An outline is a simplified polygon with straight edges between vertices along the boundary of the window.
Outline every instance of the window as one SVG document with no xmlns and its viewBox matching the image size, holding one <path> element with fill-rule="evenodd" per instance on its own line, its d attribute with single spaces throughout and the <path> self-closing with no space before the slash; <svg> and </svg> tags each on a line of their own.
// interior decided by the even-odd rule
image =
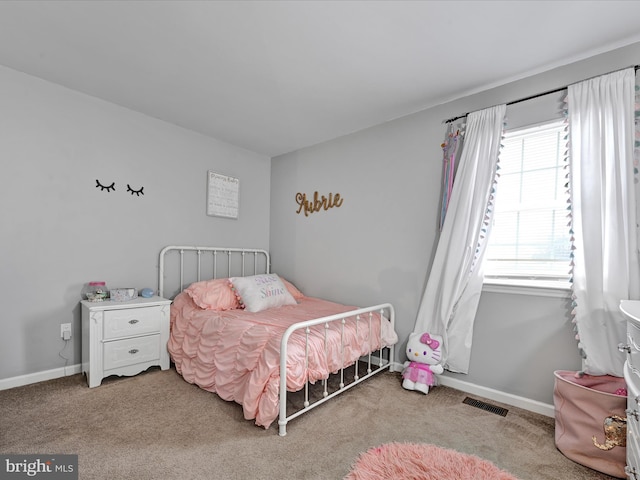
<svg viewBox="0 0 640 480">
<path fill-rule="evenodd" d="M 499 160 L 499 175 L 496 186 L 493 223 L 485 256 L 485 282 L 531 286 L 568 288 L 571 245 L 569 228 L 567 183 L 565 166 L 566 136 L 564 121 L 555 121 L 536 126 L 506 132 Z"/>
</svg>

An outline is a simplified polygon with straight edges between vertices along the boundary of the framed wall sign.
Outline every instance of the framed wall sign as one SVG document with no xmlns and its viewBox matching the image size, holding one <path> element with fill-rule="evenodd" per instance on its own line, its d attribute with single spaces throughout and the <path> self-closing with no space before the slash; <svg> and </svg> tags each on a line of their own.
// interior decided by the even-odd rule
<svg viewBox="0 0 640 480">
<path fill-rule="evenodd" d="M 208 170 L 207 191 L 207 215 L 234 219 L 238 219 L 239 207 L 239 179 L 209 171 Z"/>
</svg>

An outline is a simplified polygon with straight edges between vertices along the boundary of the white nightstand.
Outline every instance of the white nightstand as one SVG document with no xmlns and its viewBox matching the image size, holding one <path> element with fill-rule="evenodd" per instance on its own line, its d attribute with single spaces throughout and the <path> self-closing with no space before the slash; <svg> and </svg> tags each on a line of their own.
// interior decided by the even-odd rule
<svg viewBox="0 0 640 480">
<path fill-rule="evenodd" d="M 86 375 L 89 387 L 98 387 L 103 378 L 112 375 L 128 376 L 135 375 L 153 366 L 160 366 L 163 371 L 169 368 L 169 355 L 167 349 L 169 334 L 169 316 L 171 300 L 155 296 L 151 298 L 138 298 L 125 302 L 104 301 L 98 302 L 81 301 L 82 317 L 82 370 Z"/>
</svg>

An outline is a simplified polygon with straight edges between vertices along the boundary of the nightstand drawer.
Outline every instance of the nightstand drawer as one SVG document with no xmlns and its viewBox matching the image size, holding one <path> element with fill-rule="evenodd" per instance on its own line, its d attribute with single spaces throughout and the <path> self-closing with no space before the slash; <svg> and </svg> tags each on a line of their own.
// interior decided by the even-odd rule
<svg viewBox="0 0 640 480">
<path fill-rule="evenodd" d="M 160 334 L 146 336 L 107 342 L 104 343 L 103 359 L 104 369 L 106 371 L 117 368 L 158 359 L 160 358 Z"/>
<path fill-rule="evenodd" d="M 103 333 L 103 339 L 106 340 L 153 333 L 159 332 L 162 316 L 160 311 L 162 307 L 157 306 L 146 307 L 117 310 L 109 310 L 104 312 Z"/>
</svg>

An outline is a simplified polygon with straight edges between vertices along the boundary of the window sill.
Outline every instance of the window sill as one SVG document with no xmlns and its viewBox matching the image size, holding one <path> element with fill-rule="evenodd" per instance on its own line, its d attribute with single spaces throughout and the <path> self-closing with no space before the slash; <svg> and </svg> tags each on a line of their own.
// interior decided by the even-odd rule
<svg viewBox="0 0 640 480">
<path fill-rule="evenodd" d="M 565 282 L 550 281 L 510 279 L 485 279 L 482 292 L 538 296 L 564 298 L 570 298 L 571 294 L 571 288 L 569 283 Z"/>
</svg>

